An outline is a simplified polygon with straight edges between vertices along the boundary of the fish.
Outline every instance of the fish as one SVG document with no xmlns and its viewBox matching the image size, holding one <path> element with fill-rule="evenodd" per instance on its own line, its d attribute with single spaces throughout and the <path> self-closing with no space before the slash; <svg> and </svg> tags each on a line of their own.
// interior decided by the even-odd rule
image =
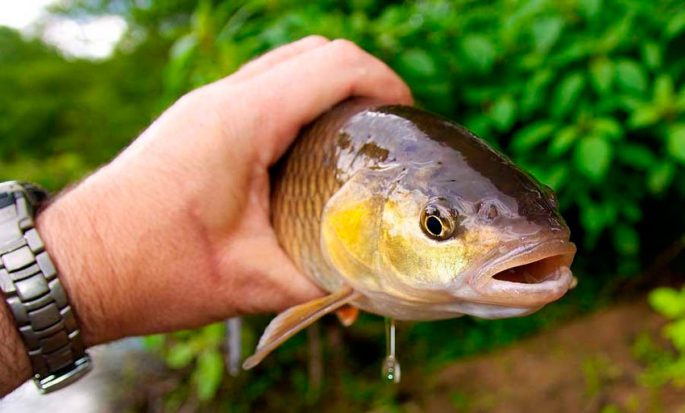
<svg viewBox="0 0 685 413">
<path fill-rule="evenodd" d="M 255 352 L 242 366 L 250 370 L 283 342 L 324 315 L 337 311 L 342 323 L 351 325 L 360 310 L 399 320 L 436 320 L 468 315 L 488 319 L 525 316 L 562 297 L 577 282 L 570 269 L 577 248 L 570 240 L 570 231 L 559 211 L 555 193 L 464 127 L 438 115 L 411 106 L 389 105 L 357 98 L 338 105 L 306 126 L 273 171 L 271 202 L 272 225 L 281 245 L 298 269 L 329 295 L 287 309 L 271 321 L 260 339 Z"/>
</svg>

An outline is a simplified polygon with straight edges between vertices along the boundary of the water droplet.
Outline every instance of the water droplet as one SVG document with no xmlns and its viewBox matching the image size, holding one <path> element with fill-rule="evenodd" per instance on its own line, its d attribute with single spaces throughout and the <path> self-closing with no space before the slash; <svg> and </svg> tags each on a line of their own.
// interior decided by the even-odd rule
<svg viewBox="0 0 685 413">
<path fill-rule="evenodd" d="M 383 363 L 382 370 L 382 374 L 384 379 L 390 382 L 399 383 L 401 378 L 401 372 L 400 365 L 396 357 L 395 338 L 395 320 L 391 318 L 386 318 L 385 321 L 386 345 L 386 357 Z"/>
<path fill-rule="evenodd" d="M 399 362 L 395 358 L 394 356 L 387 356 L 384 361 L 382 369 L 383 378 L 389 382 L 399 383 L 401 379 L 401 370 Z"/>
</svg>

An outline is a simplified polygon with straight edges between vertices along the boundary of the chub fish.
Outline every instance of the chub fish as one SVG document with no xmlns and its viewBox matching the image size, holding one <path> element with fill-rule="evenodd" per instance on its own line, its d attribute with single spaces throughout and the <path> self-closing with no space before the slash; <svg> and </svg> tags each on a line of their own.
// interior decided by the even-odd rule
<svg viewBox="0 0 685 413">
<path fill-rule="evenodd" d="M 384 106 L 361 100 L 350 100 L 337 106 L 306 127 L 278 165 L 272 189 L 272 223 L 281 244 L 297 267 L 330 295 L 290 308 L 276 317 L 265 330 L 254 355 L 245 361 L 244 368 L 253 367 L 285 340 L 326 314 L 336 311 L 346 325 L 354 321 L 358 309 L 401 320 L 432 320 L 456 317 L 465 314 L 485 318 L 501 318 L 527 315 L 562 296 L 576 283 L 570 267 L 577 248 L 569 241 L 570 231 L 560 215 L 554 193 L 466 129 L 439 116 L 409 106 Z"/>
</svg>

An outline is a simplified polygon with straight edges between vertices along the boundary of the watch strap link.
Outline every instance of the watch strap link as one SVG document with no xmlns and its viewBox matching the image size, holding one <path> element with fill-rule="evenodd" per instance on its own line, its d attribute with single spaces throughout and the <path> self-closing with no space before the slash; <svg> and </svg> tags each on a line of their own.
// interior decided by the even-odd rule
<svg viewBox="0 0 685 413">
<path fill-rule="evenodd" d="M 86 352 L 77 322 L 53 263 L 45 249 L 43 242 L 34 226 L 33 213 L 38 204 L 46 198 L 46 194 L 35 186 L 27 187 L 13 182 L 0 185 L 0 287 L 4 293 L 6 301 L 15 319 L 19 332 L 28 351 L 29 358 L 35 374 L 34 381 L 41 392 L 45 393 L 62 388 L 82 377 L 91 367 L 90 359 Z"/>
</svg>

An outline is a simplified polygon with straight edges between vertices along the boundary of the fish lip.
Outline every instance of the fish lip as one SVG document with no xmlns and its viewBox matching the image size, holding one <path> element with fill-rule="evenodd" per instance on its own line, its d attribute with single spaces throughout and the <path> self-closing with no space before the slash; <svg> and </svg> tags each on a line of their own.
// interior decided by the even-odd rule
<svg viewBox="0 0 685 413">
<path fill-rule="evenodd" d="M 502 256 L 487 261 L 472 279 L 471 283 L 472 287 L 479 295 L 474 301 L 486 304 L 502 305 L 516 307 L 540 307 L 558 299 L 562 296 L 572 287 L 574 280 L 570 267 L 576 251 L 576 246 L 566 239 L 550 239 L 537 242 L 529 242 L 512 248 L 510 252 Z M 539 282 L 530 283 L 508 281 L 495 278 L 496 275 L 513 268 L 544 261 L 550 259 L 555 259 L 549 264 L 555 267 L 553 271 L 547 272 Z M 501 248 L 506 250 L 508 245 L 504 244 Z"/>
</svg>

